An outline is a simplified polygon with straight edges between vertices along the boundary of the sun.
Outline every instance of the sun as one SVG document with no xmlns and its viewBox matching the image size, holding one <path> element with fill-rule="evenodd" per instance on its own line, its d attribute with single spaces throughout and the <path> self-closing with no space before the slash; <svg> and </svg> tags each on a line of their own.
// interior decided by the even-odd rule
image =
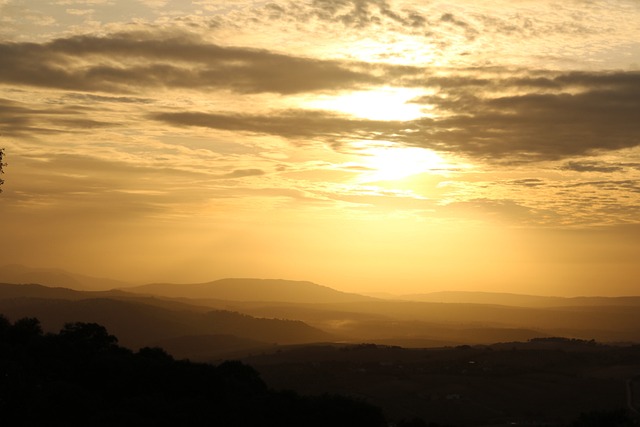
<svg viewBox="0 0 640 427">
<path fill-rule="evenodd" d="M 364 119 L 383 121 L 408 121 L 418 119 L 424 115 L 424 106 L 410 101 L 425 94 L 421 91 L 409 88 L 402 88 L 385 87 L 366 91 L 356 91 L 332 96 L 324 95 L 318 96 L 303 103 L 309 108 L 327 110 L 345 114 Z"/>
<path fill-rule="evenodd" d="M 430 172 L 440 172 L 447 169 L 448 166 L 443 158 L 434 151 L 417 147 L 399 147 L 386 143 L 363 149 L 361 153 L 362 159 L 359 163 L 365 170 L 358 178 L 359 182 L 391 181 L 404 179 L 419 174 Z"/>
</svg>

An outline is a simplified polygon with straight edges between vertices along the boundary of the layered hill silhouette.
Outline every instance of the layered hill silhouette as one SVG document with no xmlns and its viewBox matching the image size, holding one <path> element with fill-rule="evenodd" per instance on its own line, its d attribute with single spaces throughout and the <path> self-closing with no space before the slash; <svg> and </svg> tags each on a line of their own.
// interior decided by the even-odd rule
<svg viewBox="0 0 640 427">
<path fill-rule="evenodd" d="M 0 284 L 0 313 L 11 319 L 37 317 L 46 331 L 59 330 L 66 322 L 90 322 L 102 324 L 119 336 L 122 344 L 133 349 L 167 343 L 167 347 L 176 349 L 184 358 L 192 355 L 179 349 L 185 346 L 180 342 L 200 341 L 201 346 L 192 352 L 206 358 L 218 357 L 239 348 L 246 349 L 270 348 L 275 345 L 329 341 L 333 339 L 330 334 L 299 321 L 278 319 L 258 318 L 236 312 L 209 309 L 205 307 L 152 298 L 142 298 L 117 291 L 111 292 L 85 292 L 59 288 L 50 288 L 39 285 Z"/>
<path fill-rule="evenodd" d="M 55 275 L 46 276 L 48 286 L 33 283 L 38 277 L 26 273 L 13 283 L 0 283 L 0 314 L 13 322 L 26 317 L 39 319 L 45 332 L 56 332 L 69 322 L 87 322 L 103 325 L 119 338 L 119 343 L 143 355 L 150 352 L 144 347 L 161 347 L 177 359 L 212 362 L 230 358 L 249 361 L 277 388 L 313 394 L 334 391 L 376 402 L 397 420 L 408 413 L 447 424 L 453 421 L 460 425 L 477 425 L 480 419 L 487 424 L 537 421 L 546 422 L 569 421 L 585 410 L 609 411 L 624 403 L 635 409 L 639 393 L 626 391 L 640 389 L 638 354 L 640 339 L 640 297 L 587 297 L 567 298 L 473 292 L 451 292 L 416 295 L 382 299 L 343 292 L 305 281 L 246 279 L 227 279 L 197 284 L 156 284 L 87 290 L 88 285 L 80 280 L 70 284 L 82 290 L 53 286 Z M 531 414 L 531 407 L 541 407 L 540 413 Z M 153 349 L 150 354 L 167 358 Z M 59 277 L 78 277 L 64 272 Z M 571 395 L 570 404 L 563 400 Z"/>
<path fill-rule="evenodd" d="M 328 287 L 305 281 L 297 281 L 266 279 L 240 278 L 229 278 L 206 283 L 192 284 L 181 284 L 159 283 L 127 288 L 126 291 L 136 293 L 178 298 L 213 299 L 231 301 L 246 301 L 304 303 L 340 303 L 370 301 L 374 298 L 352 293 L 341 292 Z"/>
<path fill-rule="evenodd" d="M 104 426 L 131 427 L 209 426 L 218 425 L 230 427 L 271 426 L 348 427 L 352 426 L 379 427 L 389 425 L 381 410 L 369 404 L 337 395 L 303 396 L 291 391 L 283 392 L 274 391 L 262 380 L 256 369 L 237 361 L 225 361 L 217 366 L 181 360 L 177 361 L 160 348 L 143 348 L 136 352 L 120 346 L 117 339 L 102 324 L 78 322 L 67 323 L 58 333 L 44 333 L 37 318 L 23 318 L 12 322 L 0 315 L 0 401 L 2 408 L 2 425 L 17 426 Z"/>
<path fill-rule="evenodd" d="M 387 296 L 387 299 L 395 299 L 426 302 L 487 304 L 512 306 L 531 307 L 558 307 L 581 306 L 610 306 L 615 305 L 636 306 L 640 306 L 640 297 L 636 296 L 612 297 L 557 297 L 528 295 L 508 293 L 482 292 L 456 291 L 443 291 L 438 292 L 419 294 L 409 294 L 395 297 Z"/>
<path fill-rule="evenodd" d="M 27 284 L 40 284 L 52 287 L 62 287 L 77 290 L 109 290 L 131 286 L 131 284 L 124 282 L 110 279 L 93 277 L 71 273 L 65 270 L 49 268 L 34 268 L 16 264 L 10 264 L 8 265 L 0 266 L 0 283 Z"/>
<path fill-rule="evenodd" d="M 344 292 L 309 282 L 260 279 L 224 279 L 205 283 L 191 284 L 160 283 L 100 291 L 82 291 L 31 284 L 0 284 L 0 312 L 12 318 L 36 316 L 53 331 L 67 321 L 89 321 L 103 324 L 119 336 L 123 344 L 134 348 L 146 345 L 161 345 L 177 355 L 198 360 L 209 360 L 225 354 L 238 354 L 275 349 L 274 345 L 301 344 L 316 342 L 367 342 L 408 347 L 435 347 L 517 341 L 553 336 L 608 342 L 640 342 L 640 297 L 591 297 L 569 298 L 474 292 L 451 292 L 406 296 L 395 299 L 384 299 Z"/>
</svg>

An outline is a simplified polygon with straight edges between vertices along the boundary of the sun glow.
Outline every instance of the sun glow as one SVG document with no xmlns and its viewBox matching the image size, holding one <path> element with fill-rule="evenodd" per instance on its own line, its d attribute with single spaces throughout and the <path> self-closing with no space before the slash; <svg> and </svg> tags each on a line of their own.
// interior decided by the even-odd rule
<svg viewBox="0 0 640 427">
<path fill-rule="evenodd" d="M 444 159 L 439 155 L 433 151 L 426 149 L 415 147 L 395 147 L 390 145 L 367 148 L 362 152 L 363 160 L 359 164 L 367 170 L 358 177 L 359 182 L 367 182 L 400 180 L 418 174 L 430 172 L 441 172 L 449 168 Z"/>
<path fill-rule="evenodd" d="M 372 91 L 358 91 L 336 96 L 319 96 L 304 103 L 306 107 L 333 111 L 351 115 L 360 118 L 372 120 L 403 121 L 410 121 L 424 116 L 423 106 L 417 103 L 413 103 L 410 101 L 424 95 L 424 93 L 415 89 L 386 87 Z"/>
</svg>

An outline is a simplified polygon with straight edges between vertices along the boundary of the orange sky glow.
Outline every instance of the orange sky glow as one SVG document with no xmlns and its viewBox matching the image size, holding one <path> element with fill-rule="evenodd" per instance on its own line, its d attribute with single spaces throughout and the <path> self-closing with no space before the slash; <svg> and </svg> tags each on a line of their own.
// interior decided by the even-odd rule
<svg viewBox="0 0 640 427">
<path fill-rule="evenodd" d="M 446 290 L 492 291 L 567 296 L 640 294 L 640 2 L 467 0 L 457 2 L 394 0 L 229 1 L 125 0 L 0 0 L 0 143 L 7 163 L 0 201 L 2 228 L 0 263 L 62 268 L 79 273 L 137 282 L 202 282 L 230 276 L 308 280 L 348 292 L 422 293 Z"/>
</svg>

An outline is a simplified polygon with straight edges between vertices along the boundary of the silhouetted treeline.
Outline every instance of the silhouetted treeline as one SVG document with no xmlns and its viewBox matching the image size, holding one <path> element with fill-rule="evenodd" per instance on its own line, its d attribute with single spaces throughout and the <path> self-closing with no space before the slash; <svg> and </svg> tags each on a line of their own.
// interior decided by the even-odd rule
<svg viewBox="0 0 640 427">
<path fill-rule="evenodd" d="M 60 425 L 73 426 L 308 426 L 386 426 L 386 420 L 379 409 L 366 403 L 334 395 L 315 397 L 302 396 L 293 392 L 276 392 L 269 389 L 253 368 L 239 362 L 229 361 L 216 366 L 175 360 L 161 348 L 144 348 L 136 352 L 119 346 L 117 339 L 97 323 L 69 323 L 57 334 L 44 334 L 38 320 L 34 318 L 23 318 L 12 323 L 0 314 L 0 424 L 10 426 Z"/>
<path fill-rule="evenodd" d="M 603 411 L 594 411 L 581 414 L 577 420 L 573 423 L 571 427 L 631 427 L 635 425 L 634 421 L 629 415 L 627 411 L 620 409 L 621 410 Z"/>
<path fill-rule="evenodd" d="M 557 337 L 539 337 L 537 338 L 533 338 L 529 340 L 529 342 L 536 343 L 566 343 L 588 345 L 594 345 L 592 346 L 598 345 L 594 339 L 588 340 L 579 339 L 575 338 Z"/>
<path fill-rule="evenodd" d="M 6 163 L 3 162 L 4 158 L 4 148 L 0 148 L 0 174 L 3 174 L 4 172 L 4 166 L 6 166 Z M 0 178 L 0 193 L 2 192 L 2 188 L 1 187 L 4 182 L 4 180 Z"/>
</svg>

